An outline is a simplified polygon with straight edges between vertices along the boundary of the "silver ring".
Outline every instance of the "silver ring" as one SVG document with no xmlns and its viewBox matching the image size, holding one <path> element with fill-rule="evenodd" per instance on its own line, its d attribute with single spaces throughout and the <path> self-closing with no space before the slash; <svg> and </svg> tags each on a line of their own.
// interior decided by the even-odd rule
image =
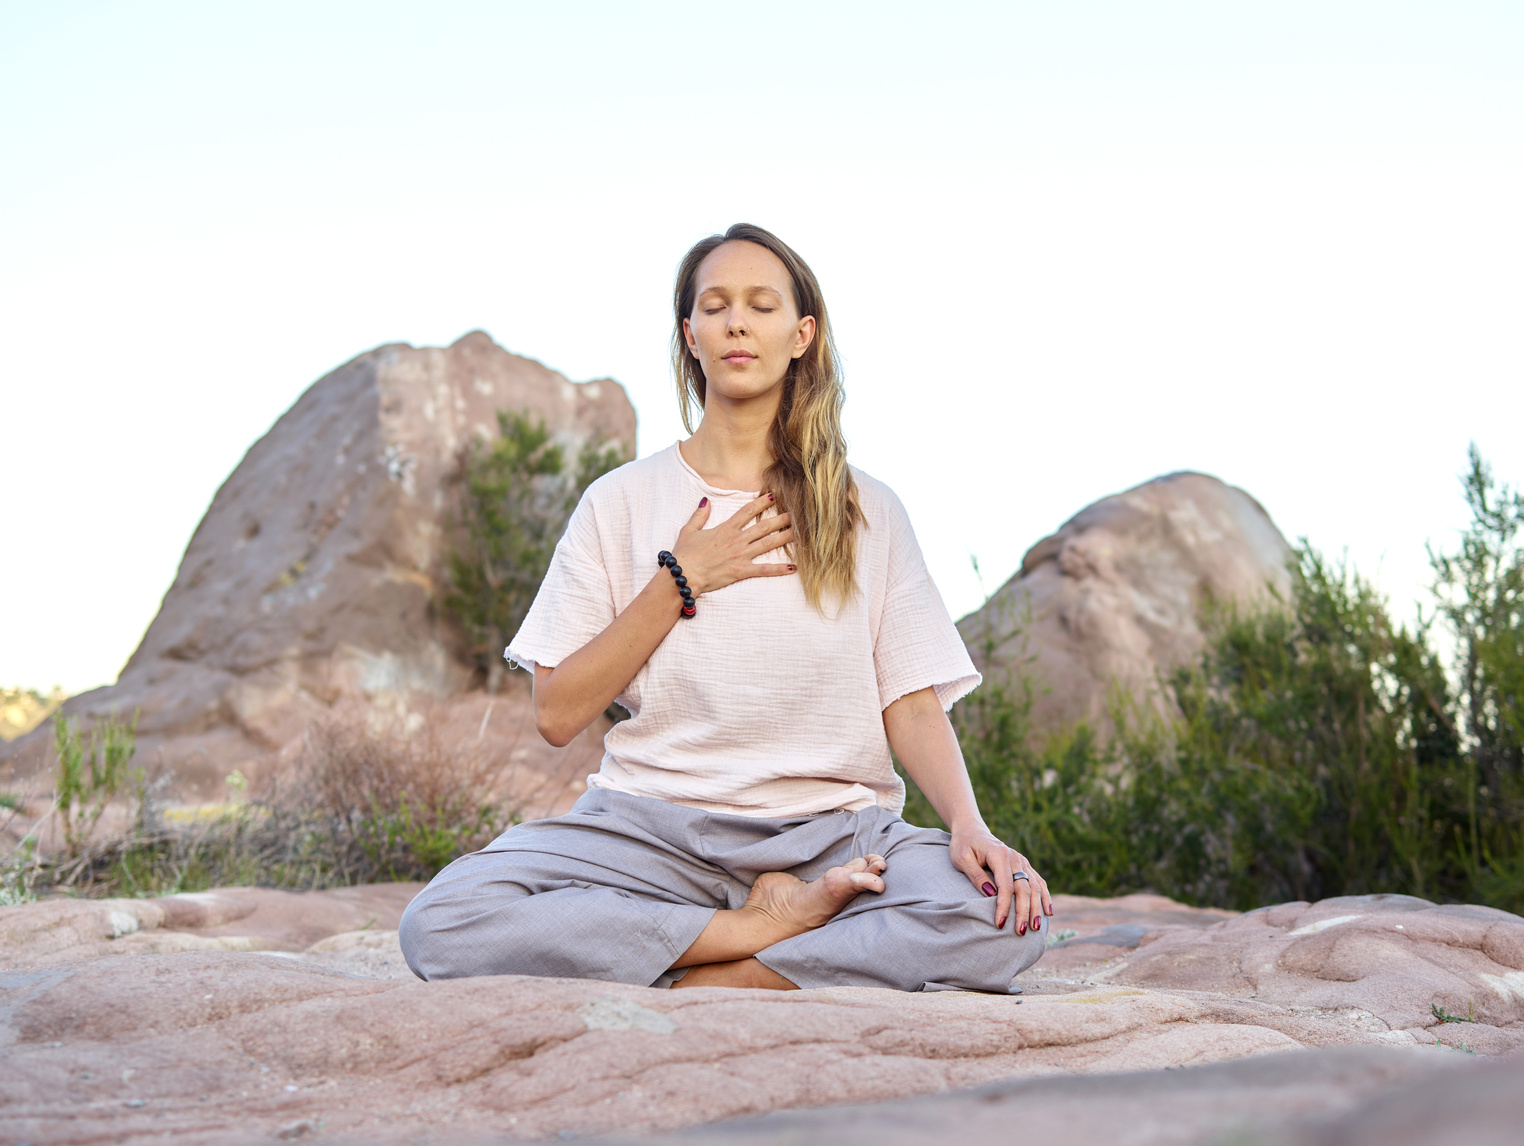
<svg viewBox="0 0 1524 1146">
<path fill-rule="evenodd" d="M 1026 880 L 1030 882 L 1027 874 L 1023 872 L 1015 872 L 1013 875 L 1013 880 Z"/>
</svg>

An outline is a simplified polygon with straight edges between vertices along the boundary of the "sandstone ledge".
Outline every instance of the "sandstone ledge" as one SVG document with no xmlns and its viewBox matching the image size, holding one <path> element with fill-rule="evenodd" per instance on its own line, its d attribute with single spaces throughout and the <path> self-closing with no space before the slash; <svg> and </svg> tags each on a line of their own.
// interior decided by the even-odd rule
<svg viewBox="0 0 1524 1146">
<path fill-rule="evenodd" d="M 601 1133 L 656 1133 L 771 1111 L 942 1095 L 977 1125 L 981 1099 L 949 1093 L 992 1084 L 1004 1094 L 1024 1079 L 1103 1075 L 1241 1060 L 1302 1062 L 1307 1047 L 1354 1048 L 1356 1076 L 1332 1111 L 1394 1079 L 1508 1052 L 1524 1043 L 1524 921 L 1505 913 L 1384 896 L 1289 905 L 1241 916 L 1195 911 L 1156 897 L 1059 901 L 1058 922 L 1080 932 L 1021 979 L 1022 996 L 896 992 L 843 988 L 780 994 L 713 989 L 669 992 L 597 982 L 504 977 L 424 984 L 405 971 L 392 927 L 416 885 L 384 885 L 308 895 L 241 889 L 151 901 L 51 902 L 0 910 L 0 949 L 12 969 L 0 975 L 0 1137 L 33 1142 L 135 1141 L 167 1135 L 180 1142 L 252 1141 L 318 1134 L 360 1141 L 459 1141 Z M 1278 1067 L 1289 1089 L 1328 1087 L 1324 1068 Z M 840 1113 L 820 1112 L 820 1132 L 836 1138 Z M 1479 1020 L 1439 1023 L 1430 1006 Z M 764 1133 L 737 1122 L 726 1134 Z"/>
</svg>

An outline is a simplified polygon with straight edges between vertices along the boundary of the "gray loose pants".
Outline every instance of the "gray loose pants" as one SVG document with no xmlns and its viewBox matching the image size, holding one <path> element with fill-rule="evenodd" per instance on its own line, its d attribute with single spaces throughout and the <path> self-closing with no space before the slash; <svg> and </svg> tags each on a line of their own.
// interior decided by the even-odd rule
<svg viewBox="0 0 1524 1146">
<path fill-rule="evenodd" d="M 586 978 L 665 987 L 684 973 L 668 969 L 696 939 L 717 909 L 741 907 L 758 875 L 777 870 L 811 881 L 830 868 L 874 852 L 886 858 L 885 893 L 860 893 L 828 924 L 759 951 L 759 961 L 802 988 L 848 985 L 918 991 L 930 984 L 1005 994 L 1014 976 L 1037 961 L 1044 950 L 1047 927 L 1018 936 L 1010 919 L 1001 931 L 994 927 L 996 899 L 983 897 L 950 862 L 947 832 L 913 827 L 881 807 L 789 819 L 765 819 L 712 813 L 605 789 L 591 789 L 564 816 L 517 825 L 481 851 L 461 857 L 444 869 L 408 906 L 400 923 L 401 946 L 410 967 L 425 980 L 501 974 Z"/>
</svg>

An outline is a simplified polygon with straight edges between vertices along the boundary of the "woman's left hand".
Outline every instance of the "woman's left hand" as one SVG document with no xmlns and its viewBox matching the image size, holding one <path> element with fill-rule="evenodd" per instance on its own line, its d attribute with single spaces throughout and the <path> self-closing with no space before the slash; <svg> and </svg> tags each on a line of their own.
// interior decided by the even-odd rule
<svg viewBox="0 0 1524 1146">
<path fill-rule="evenodd" d="M 975 828 L 953 831 L 949 850 L 952 862 L 985 896 L 997 897 L 996 926 L 1001 929 L 1010 915 L 1013 901 L 1016 933 L 1024 935 L 1029 927 L 1040 931 L 1042 915 L 1053 915 L 1052 901 L 1046 883 L 1023 855 L 1009 847 L 981 825 Z M 1025 873 L 1026 879 L 1016 879 L 1017 872 Z"/>
</svg>

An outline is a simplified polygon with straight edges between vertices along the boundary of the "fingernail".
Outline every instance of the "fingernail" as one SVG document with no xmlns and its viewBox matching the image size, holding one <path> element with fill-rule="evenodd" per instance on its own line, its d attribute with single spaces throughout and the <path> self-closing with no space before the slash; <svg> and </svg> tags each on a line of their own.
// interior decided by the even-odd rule
<svg viewBox="0 0 1524 1146">
<path fill-rule="evenodd" d="M 706 507 L 708 504 L 708 500 L 707 496 L 701 498 L 699 505 L 700 508 Z"/>
<path fill-rule="evenodd" d="M 775 500 L 775 496 L 772 492 L 768 494 L 769 501 Z"/>
<path fill-rule="evenodd" d="M 985 882 L 981 888 L 982 892 L 988 897 L 992 897 L 996 895 L 996 890 L 993 884 L 989 882 Z"/>
<path fill-rule="evenodd" d="M 1024 935 L 1028 931 L 1024 922 L 1018 926 L 1018 933 Z"/>
<path fill-rule="evenodd" d="M 788 566 L 789 571 L 796 571 L 796 566 L 790 563 Z"/>
<path fill-rule="evenodd" d="M 1041 924 L 1041 917 L 1034 917 L 1031 926 L 1033 930 L 1040 930 Z"/>
<path fill-rule="evenodd" d="M 996 925 L 997 929 L 1002 929 L 1006 921 L 1004 917 L 1002 917 L 997 920 Z"/>
</svg>

